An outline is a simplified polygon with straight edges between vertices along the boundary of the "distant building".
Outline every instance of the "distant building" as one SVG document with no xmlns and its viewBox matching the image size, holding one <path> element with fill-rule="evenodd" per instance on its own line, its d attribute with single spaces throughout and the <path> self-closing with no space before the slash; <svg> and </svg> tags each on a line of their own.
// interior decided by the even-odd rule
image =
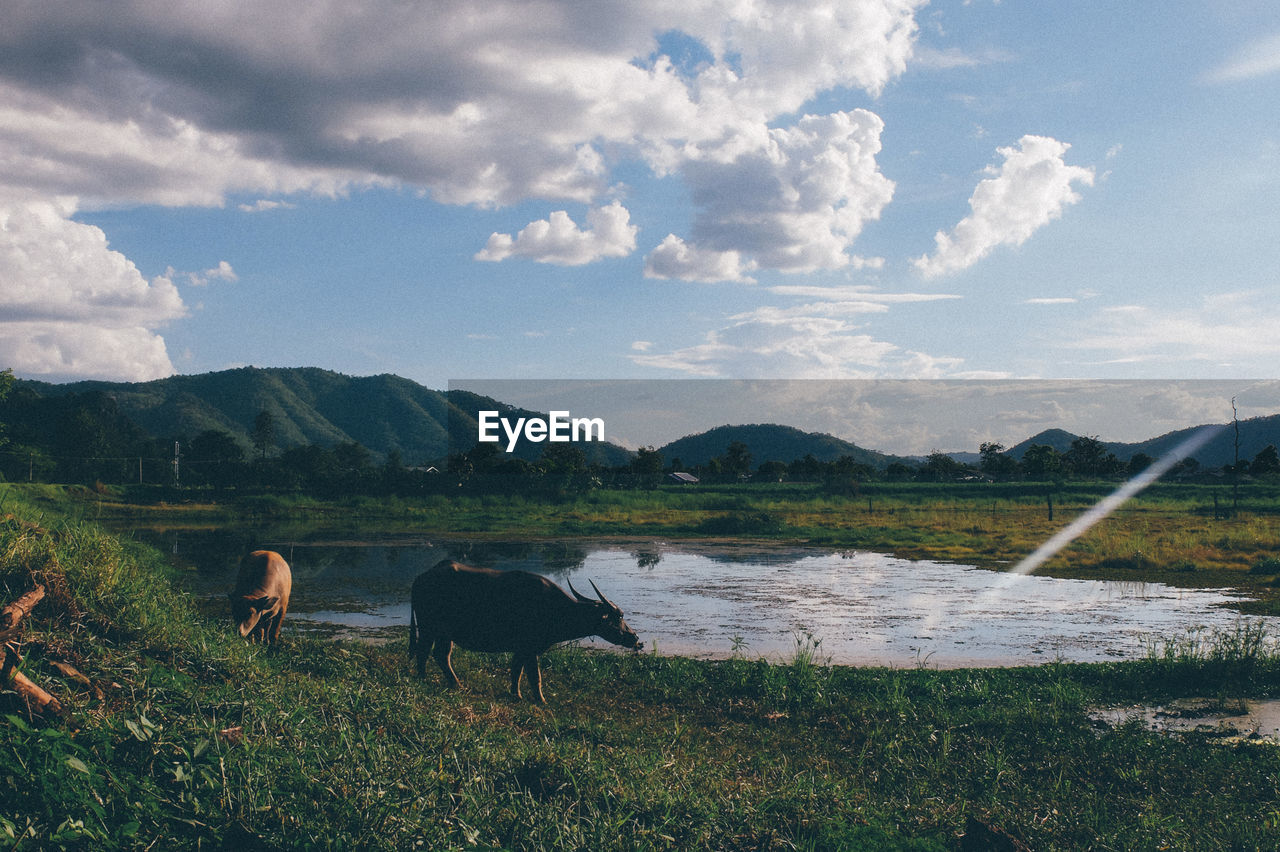
<svg viewBox="0 0 1280 852">
<path fill-rule="evenodd" d="M 699 478 L 687 472 L 680 471 L 670 473 L 668 476 L 669 481 L 679 484 L 695 484 L 699 482 Z"/>
</svg>

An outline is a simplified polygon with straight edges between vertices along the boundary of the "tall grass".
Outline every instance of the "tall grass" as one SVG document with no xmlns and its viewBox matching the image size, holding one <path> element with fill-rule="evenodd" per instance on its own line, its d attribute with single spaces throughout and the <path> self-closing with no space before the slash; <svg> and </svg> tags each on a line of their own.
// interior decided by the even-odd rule
<svg viewBox="0 0 1280 852">
<path fill-rule="evenodd" d="M 1186 692 L 1192 682 L 1209 697 L 1239 700 L 1248 695 L 1272 694 L 1280 688 L 1275 678 L 1280 669 L 1280 644 L 1261 621 L 1242 619 L 1229 629 L 1193 629 L 1181 635 L 1154 639 L 1148 646 L 1146 658 L 1137 665 L 1143 676 L 1161 688 L 1176 692 Z"/>
</svg>

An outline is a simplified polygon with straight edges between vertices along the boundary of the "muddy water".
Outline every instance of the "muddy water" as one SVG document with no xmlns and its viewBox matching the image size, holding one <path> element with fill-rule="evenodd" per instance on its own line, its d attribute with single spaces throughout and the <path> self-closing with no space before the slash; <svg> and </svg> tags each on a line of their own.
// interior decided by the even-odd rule
<svg viewBox="0 0 1280 852">
<path fill-rule="evenodd" d="M 959 564 L 906 560 L 871 552 L 833 552 L 814 549 L 675 543 L 542 542 L 534 544 L 401 539 L 377 542 L 259 542 L 284 554 L 294 567 L 295 595 L 286 630 L 324 629 L 369 637 L 400 635 L 409 621 L 408 590 L 414 576 L 444 557 L 496 568 L 533 570 L 588 591 L 590 578 L 621 608 L 650 651 L 706 658 L 742 655 L 788 661 L 799 644 L 817 643 L 817 655 L 836 664 L 949 667 L 1025 665 L 1054 661 L 1102 661 L 1142 657 L 1150 643 L 1183 635 L 1194 629 L 1231 629 L 1239 616 L 1221 605 L 1239 598 L 1230 590 L 1180 590 L 1162 585 L 1027 577 L 1013 581 L 1006 575 Z M 167 533 L 159 543 L 193 569 L 188 575 L 192 593 L 216 599 L 230 589 L 241 545 L 192 533 Z"/>
<path fill-rule="evenodd" d="M 1204 732 L 1218 737 L 1225 743 L 1264 741 L 1270 743 L 1280 742 L 1280 700 L 1271 699 L 1225 702 L 1216 699 L 1190 698 L 1159 706 L 1137 705 L 1133 706 L 1095 709 L 1089 713 L 1090 717 L 1101 724 L 1113 727 L 1135 720 L 1150 729 L 1167 733 Z"/>
</svg>

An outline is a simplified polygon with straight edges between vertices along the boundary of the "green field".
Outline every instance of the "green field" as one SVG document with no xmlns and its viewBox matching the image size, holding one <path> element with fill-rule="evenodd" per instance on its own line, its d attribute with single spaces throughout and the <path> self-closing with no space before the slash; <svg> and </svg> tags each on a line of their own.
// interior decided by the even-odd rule
<svg viewBox="0 0 1280 852">
<path fill-rule="evenodd" d="M 1273 743 L 1225 739 L 1209 731 L 1178 735 L 1151 732 L 1135 723 L 1111 729 L 1092 720 L 1091 708 L 1199 696 L 1225 705 L 1280 695 L 1280 653 L 1256 624 L 1213 637 L 1172 637 L 1142 662 L 950 671 L 843 668 L 825 664 L 819 644 L 800 642 L 790 662 L 772 665 L 747 657 L 716 662 L 563 649 L 544 658 L 545 708 L 507 700 L 505 659 L 456 653 L 466 692 L 446 692 L 434 669 L 423 682 L 411 677 L 403 640 L 380 647 L 290 636 L 274 651 L 246 645 L 179 591 L 162 554 L 105 533 L 84 516 L 125 510 L 105 499 L 68 503 L 64 493 L 6 493 L 0 527 L 0 591 L 7 602 L 36 580 L 50 588 L 23 635 L 24 672 L 53 692 L 69 709 L 65 719 L 29 719 L 7 694 L 0 723 L 0 834 L 6 848 L 661 849 L 958 849 L 964 836 L 1000 831 L 1036 849 L 1254 849 L 1280 846 L 1280 752 Z M 692 505 L 698 501 L 742 500 L 742 495 L 683 495 L 684 507 L 663 509 L 647 499 L 517 507 L 527 518 L 596 527 L 617 512 L 642 529 L 699 527 L 711 518 L 762 511 L 784 519 L 779 535 L 817 527 L 825 498 L 811 497 L 790 506 Z M 480 501 L 452 506 L 446 522 L 499 533 L 518 509 Z M 901 495 L 892 514 L 918 545 L 951 509 L 924 501 L 915 514 Z M 193 503 L 167 515 L 213 518 L 228 507 Z M 411 520 L 444 509 L 405 505 L 394 511 Z M 90 679 L 87 687 L 51 666 L 70 662 Z M 1202 523 L 1243 524 L 1254 520 L 1192 517 Z M 288 515 L 297 505 L 258 508 Z M 1028 516 L 1044 509 L 1028 497 Z"/>
</svg>

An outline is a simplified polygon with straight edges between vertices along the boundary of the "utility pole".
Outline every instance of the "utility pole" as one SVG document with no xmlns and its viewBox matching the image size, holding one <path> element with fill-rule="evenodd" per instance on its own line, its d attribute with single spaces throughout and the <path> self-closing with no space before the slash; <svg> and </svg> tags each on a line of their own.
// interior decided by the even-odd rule
<svg viewBox="0 0 1280 852">
<path fill-rule="evenodd" d="M 180 485 L 179 467 L 180 449 L 179 442 L 175 441 L 174 448 L 173 468 L 174 478 L 174 487 L 178 488 Z"/>
<path fill-rule="evenodd" d="M 1233 395 L 1231 402 L 1233 413 L 1234 437 L 1233 490 L 1233 500 L 1232 517 L 1238 516 L 1238 503 L 1240 471 L 1239 466 L 1239 446 L 1240 440 L 1238 415 L 1236 405 L 1236 399 Z"/>
</svg>

